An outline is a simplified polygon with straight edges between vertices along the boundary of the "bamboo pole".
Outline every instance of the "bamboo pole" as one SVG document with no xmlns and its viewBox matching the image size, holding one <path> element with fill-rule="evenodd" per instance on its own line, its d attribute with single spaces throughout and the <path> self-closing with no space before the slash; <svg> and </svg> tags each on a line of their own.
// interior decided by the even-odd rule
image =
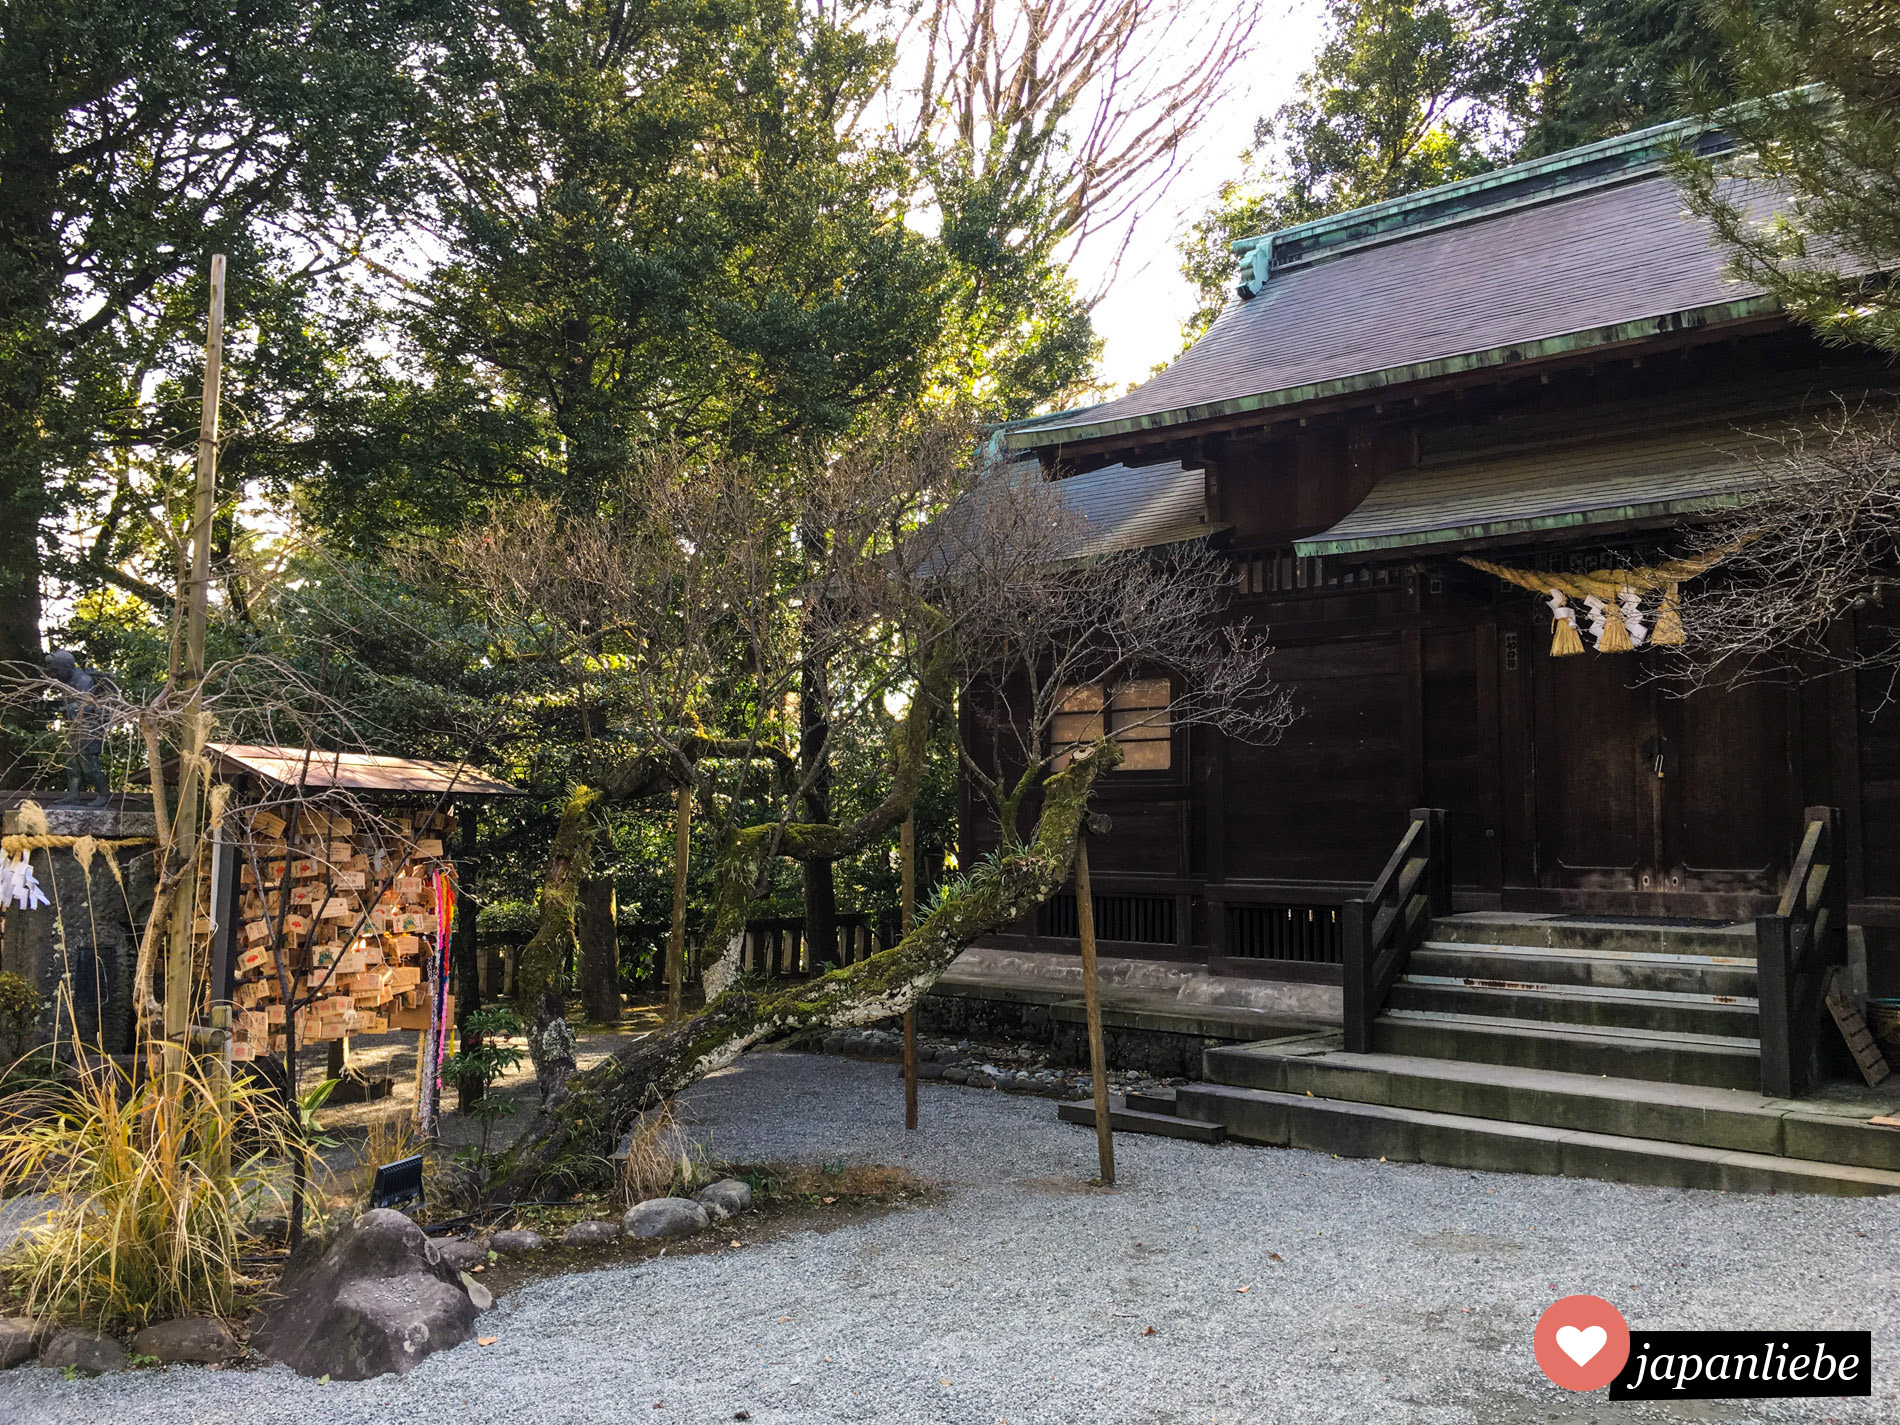
<svg viewBox="0 0 1900 1425">
<path fill-rule="evenodd" d="M 1105 1046 L 1098 982 L 1095 930 L 1085 831 L 1078 839 L 1075 864 L 1075 881 L 1079 934 L 1092 1075 L 1096 1130 L 1101 1186 L 1113 1187 L 1115 1178 L 1114 1157 L 1106 1066 Z"/>
<path fill-rule="evenodd" d="M 181 784 L 173 829 L 173 851 L 185 858 L 176 893 L 167 959 L 163 1015 L 164 1063 L 168 1074 L 183 1068 L 192 1004 L 192 938 L 197 916 L 197 843 L 199 828 L 200 764 L 207 735 L 203 705 L 203 685 L 212 517 L 214 513 L 226 263 L 223 253 L 211 257 L 208 325 L 188 581 L 186 641 L 182 680 L 191 690 L 185 717 L 186 743 L 180 769 Z"/>
<path fill-rule="evenodd" d="M 900 837 L 901 909 L 901 933 L 906 936 L 913 930 L 915 915 L 915 824 L 913 811 L 903 820 Z M 913 1006 L 902 1015 L 906 1129 L 916 1130 L 918 1125 L 917 1055 L 915 1011 Z"/>
<path fill-rule="evenodd" d="M 690 829 L 693 793 L 690 785 L 682 785 L 676 791 L 676 850 L 672 920 L 666 955 L 667 1019 L 675 1022 L 681 1017 L 687 881 L 689 865 Z"/>
</svg>

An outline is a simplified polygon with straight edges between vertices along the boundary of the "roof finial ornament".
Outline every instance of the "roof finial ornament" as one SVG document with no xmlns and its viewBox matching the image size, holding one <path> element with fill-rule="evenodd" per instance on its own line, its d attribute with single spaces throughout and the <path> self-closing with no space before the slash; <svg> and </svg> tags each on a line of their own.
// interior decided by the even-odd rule
<svg viewBox="0 0 1900 1425">
<path fill-rule="evenodd" d="M 1270 276 L 1273 240 L 1273 234 L 1267 234 L 1255 240 L 1254 246 L 1243 256 L 1240 270 L 1241 278 L 1235 290 L 1242 300 L 1250 300 L 1263 290 Z"/>
</svg>

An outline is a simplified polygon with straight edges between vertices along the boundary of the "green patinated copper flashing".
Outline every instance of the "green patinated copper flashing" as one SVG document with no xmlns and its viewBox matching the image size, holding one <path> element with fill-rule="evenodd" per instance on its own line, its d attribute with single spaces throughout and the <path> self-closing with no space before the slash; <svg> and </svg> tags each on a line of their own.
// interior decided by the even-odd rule
<svg viewBox="0 0 1900 1425">
<path fill-rule="evenodd" d="M 1462 542 L 1472 542 L 1583 527 L 1656 519 L 1737 507 L 1746 497 L 1740 493 L 1694 497 L 1514 519 L 1489 520 L 1465 525 L 1343 539 L 1313 538 L 1294 542 L 1295 555 L 1307 557 L 1406 549 Z"/>
<path fill-rule="evenodd" d="M 1268 411 L 1282 411 L 1313 402 L 1398 387 L 1414 383 L 1627 344 L 1679 332 L 1734 323 L 1773 314 L 1780 309 L 1773 297 L 1759 295 L 1590 329 L 1250 395 L 1083 426 L 1011 430 L 1005 436 L 1010 449 L 1031 450 L 1109 438 L 1156 433 L 1197 422 Z"/>
<path fill-rule="evenodd" d="M 1342 245 L 1358 245 L 1361 238 L 1405 235 L 1517 205 L 1503 195 L 1506 189 L 1531 190 L 1526 202 L 1539 202 L 1659 170 L 1676 148 L 1704 137 L 1719 137 L 1695 119 L 1666 123 L 1345 212 L 1234 241 L 1230 249 L 1241 257 L 1266 240 L 1275 248 L 1275 269 L 1313 256 L 1334 254 Z"/>
</svg>

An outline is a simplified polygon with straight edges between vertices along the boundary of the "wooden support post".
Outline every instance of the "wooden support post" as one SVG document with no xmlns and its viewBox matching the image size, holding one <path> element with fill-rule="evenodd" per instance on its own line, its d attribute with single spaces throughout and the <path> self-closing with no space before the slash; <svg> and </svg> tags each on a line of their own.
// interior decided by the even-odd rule
<svg viewBox="0 0 1900 1425">
<path fill-rule="evenodd" d="M 192 1009 L 193 935 L 197 919 L 199 801 L 204 792 L 198 769 L 208 731 L 203 690 L 212 519 L 214 515 L 226 257 L 218 253 L 211 257 L 209 310 L 193 518 L 190 530 L 190 562 L 186 591 L 186 637 L 181 682 L 191 690 L 185 712 L 185 755 L 181 759 L 179 799 L 173 824 L 173 853 L 184 858 L 184 869 L 177 883 L 166 966 L 162 1029 L 164 1065 L 169 1074 L 183 1069 Z"/>
<path fill-rule="evenodd" d="M 693 792 L 690 785 L 683 785 L 676 791 L 676 851 L 672 921 L 666 955 L 667 1015 L 668 1021 L 678 1021 L 682 1011 L 682 980 L 684 961 L 687 876 L 689 864 L 690 832 Z"/>
<path fill-rule="evenodd" d="M 1114 1156 L 1106 1065 L 1105 1044 L 1098 983 L 1095 930 L 1087 852 L 1087 836 L 1085 830 L 1077 842 L 1075 865 L 1075 889 L 1091 1064 L 1101 1186 L 1114 1186 Z"/>
<path fill-rule="evenodd" d="M 914 812 L 906 816 L 900 833 L 901 915 L 901 931 L 907 936 L 913 928 L 915 915 L 915 826 Z M 906 1010 L 902 1017 L 906 1128 L 913 1131 L 918 1127 L 917 1058 L 915 1007 Z"/>
<path fill-rule="evenodd" d="M 228 1105 L 231 1088 L 231 1042 L 233 1023 L 233 1007 L 229 1001 L 214 1001 L 209 1008 L 209 1022 L 213 1047 L 208 1057 L 208 1071 L 217 1103 Z M 231 1166 L 229 1138 L 221 1136 L 214 1154 L 214 1169 L 220 1180 L 228 1175 Z"/>
</svg>

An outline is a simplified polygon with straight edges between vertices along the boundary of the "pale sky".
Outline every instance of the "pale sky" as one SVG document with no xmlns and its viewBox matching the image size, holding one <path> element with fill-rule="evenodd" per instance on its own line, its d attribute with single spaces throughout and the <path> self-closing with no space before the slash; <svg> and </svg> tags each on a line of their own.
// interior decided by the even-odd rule
<svg viewBox="0 0 1900 1425">
<path fill-rule="evenodd" d="M 1221 182 L 1235 174 L 1257 118 L 1274 110 L 1290 96 L 1298 76 L 1318 50 L 1324 20 L 1323 0 L 1282 0 L 1270 10 L 1254 54 L 1223 104 L 1202 127 L 1196 146 L 1163 203 L 1140 220 L 1116 280 L 1094 311 L 1095 326 L 1105 342 L 1100 372 L 1117 389 L 1147 379 L 1153 365 L 1170 360 L 1180 348 L 1180 326 L 1194 306 L 1193 290 L 1179 272 L 1176 243 L 1193 219 L 1211 203 Z M 1083 292 L 1096 288 L 1113 245 L 1104 239 L 1095 251 L 1082 251 L 1071 265 Z"/>
</svg>

